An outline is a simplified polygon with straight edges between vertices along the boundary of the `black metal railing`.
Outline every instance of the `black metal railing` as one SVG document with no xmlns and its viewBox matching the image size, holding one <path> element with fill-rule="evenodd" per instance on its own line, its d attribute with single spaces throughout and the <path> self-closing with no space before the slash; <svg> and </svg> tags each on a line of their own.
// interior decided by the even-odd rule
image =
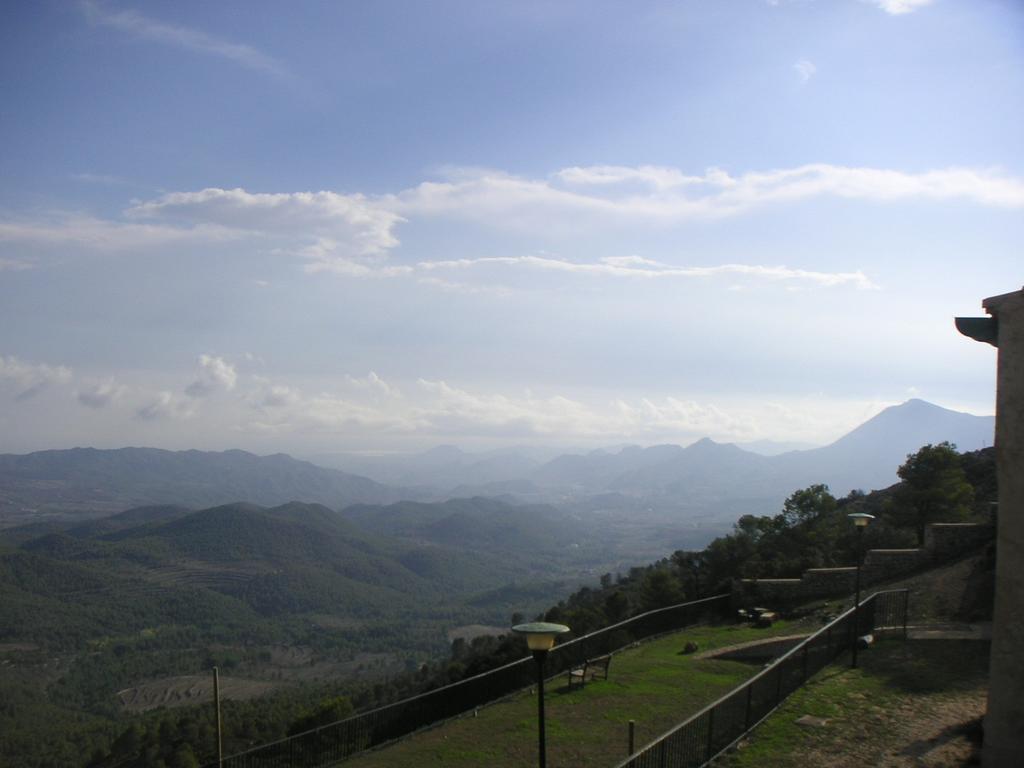
<svg viewBox="0 0 1024 768">
<path fill-rule="evenodd" d="M 852 608 L 800 643 L 753 677 L 626 759 L 616 768 L 700 768 L 735 743 L 765 718 L 810 677 L 852 647 L 855 638 L 880 630 L 901 630 L 906 638 L 908 591 L 903 589 L 875 593 L 862 602 L 857 611 Z"/>
<path fill-rule="evenodd" d="M 313 768 L 342 760 L 368 748 L 383 744 L 435 723 L 467 712 L 536 683 L 536 666 L 529 656 L 515 662 L 437 689 L 275 742 L 224 758 L 223 768 Z M 728 615 L 731 601 L 730 594 L 711 597 L 651 611 L 558 645 L 547 655 L 546 671 L 553 677 L 582 664 L 587 659 L 613 652 L 634 642 L 686 627 L 711 618 L 723 618 Z M 214 761 L 207 768 L 218 766 Z"/>
</svg>

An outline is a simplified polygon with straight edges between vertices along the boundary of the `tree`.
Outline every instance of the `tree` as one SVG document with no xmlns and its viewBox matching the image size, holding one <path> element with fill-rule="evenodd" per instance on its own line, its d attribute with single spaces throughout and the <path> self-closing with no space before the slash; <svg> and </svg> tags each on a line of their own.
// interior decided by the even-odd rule
<svg viewBox="0 0 1024 768">
<path fill-rule="evenodd" d="M 186 744 L 182 744 L 176 750 L 171 760 L 169 768 L 199 768 L 199 763 L 194 754 L 190 746 Z"/>
<path fill-rule="evenodd" d="M 608 595 L 605 599 L 603 609 L 608 623 L 617 623 L 624 620 L 629 617 L 630 609 L 629 601 L 623 590 L 616 590 Z"/>
<path fill-rule="evenodd" d="M 837 500 L 830 494 L 828 485 L 816 484 L 804 489 L 796 491 L 785 500 L 780 520 L 788 527 L 794 527 L 801 524 L 810 523 L 835 511 L 837 507 Z"/>
<path fill-rule="evenodd" d="M 309 712 L 292 723 L 288 730 L 289 736 L 301 733 L 348 718 L 354 713 L 354 708 L 347 696 L 337 696 L 324 700 L 314 711 Z"/>
<path fill-rule="evenodd" d="M 908 455 L 907 460 L 897 471 L 902 481 L 894 493 L 892 509 L 893 518 L 898 525 L 914 528 L 919 545 L 923 545 L 926 524 L 934 522 L 953 522 L 965 519 L 969 514 L 975 491 L 967 480 L 955 446 L 947 441 L 935 445 L 925 445 L 916 453 Z"/>
<path fill-rule="evenodd" d="M 700 599 L 702 595 L 702 590 L 706 585 L 707 560 L 703 551 L 685 551 L 679 550 L 672 555 L 671 559 L 674 565 L 678 568 L 681 582 L 688 598 L 695 599 Z"/>
<path fill-rule="evenodd" d="M 676 576 L 669 569 L 661 567 L 654 567 L 648 571 L 641 585 L 641 603 L 644 610 L 651 610 L 676 604 L 682 602 L 684 597 L 682 589 Z"/>
</svg>

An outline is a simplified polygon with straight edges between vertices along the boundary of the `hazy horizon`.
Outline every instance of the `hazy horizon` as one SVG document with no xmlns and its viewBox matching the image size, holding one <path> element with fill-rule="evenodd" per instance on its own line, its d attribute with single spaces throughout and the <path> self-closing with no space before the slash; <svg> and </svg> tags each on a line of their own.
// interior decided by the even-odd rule
<svg viewBox="0 0 1024 768">
<path fill-rule="evenodd" d="M 745 2 L 538 3 L 180 4 L 84 1 L 9 4 L 1 10 L 4 162 L 0 191 L 0 453 L 86 445 L 245 450 L 306 456 L 339 451 L 415 451 L 446 443 L 474 450 L 513 445 L 596 447 L 621 444 L 778 441 L 825 445 L 890 405 L 917 397 L 956 411 L 993 413 L 996 350 L 958 335 L 952 317 L 981 314 L 981 299 L 1021 288 L 1024 167 L 1019 131 L 1024 115 L 1024 6 L 997 0 L 749 0 Z"/>
</svg>

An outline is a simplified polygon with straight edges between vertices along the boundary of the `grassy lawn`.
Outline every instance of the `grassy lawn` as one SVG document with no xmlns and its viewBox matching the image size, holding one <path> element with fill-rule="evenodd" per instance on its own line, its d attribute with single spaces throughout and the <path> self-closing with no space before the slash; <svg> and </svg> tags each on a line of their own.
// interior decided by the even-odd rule
<svg viewBox="0 0 1024 768">
<path fill-rule="evenodd" d="M 983 711 L 987 685 L 988 643 L 976 641 L 916 641 L 887 640 L 860 654 L 860 668 L 854 671 L 841 661 L 827 668 L 798 690 L 735 752 L 716 761 L 715 765 L 736 768 L 760 766 L 804 768 L 809 765 L 848 766 L 963 766 L 973 754 L 974 723 Z M 806 714 L 826 720 L 818 726 L 798 725 L 795 721 Z"/>
<path fill-rule="evenodd" d="M 627 721 L 635 719 L 637 747 L 645 744 L 759 670 L 758 666 L 682 655 L 680 651 L 688 640 L 696 641 L 702 651 L 774 636 L 807 631 L 794 623 L 780 622 L 768 630 L 741 626 L 691 628 L 614 655 L 608 681 L 593 681 L 582 689 L 567 690 L 565 675 L 547 682 L 546 695 L 548 762 L 551 766 L 612 766 L 627 756 Z M 537 746 L 535 693 L 526 692 L 481 709 L 476 717 L 464 717 L 420 733 L 384 749 L 370 752 L 345 764 L 356 768 L 416 768 L 433 765 L 458 766 L 521 766 L 535 764 Z"/>
</svg>

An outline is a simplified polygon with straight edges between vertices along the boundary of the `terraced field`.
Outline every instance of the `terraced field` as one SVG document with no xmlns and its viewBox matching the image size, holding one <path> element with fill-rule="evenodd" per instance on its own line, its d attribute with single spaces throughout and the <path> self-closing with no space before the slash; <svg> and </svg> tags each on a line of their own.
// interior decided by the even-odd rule
<svg viewBox="0 0 1024 768">
<path fill-rule="evenodd" d="M 165 678 L 118 691 L 117 695 L 124 709 L 131 711 L 144 711 L 160 707 L 173 707 L 213 702 L 213 680 L 211 675 L 187 675 Z M 220 677 L 220 694 L 223 699 L 245 700 L 262 695 L 279 686 L 273 683 L 233 677 Z"/>
</svg>

